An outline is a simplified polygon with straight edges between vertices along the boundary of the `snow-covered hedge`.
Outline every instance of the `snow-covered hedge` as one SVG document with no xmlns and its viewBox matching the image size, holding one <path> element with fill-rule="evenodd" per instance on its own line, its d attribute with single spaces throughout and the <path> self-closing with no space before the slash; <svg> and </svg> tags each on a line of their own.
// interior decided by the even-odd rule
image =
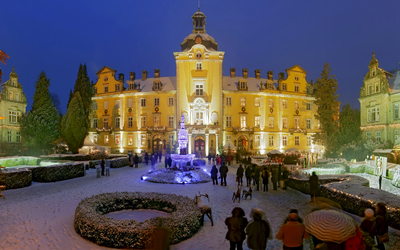
<svg viewBox="0 0 400 250">
<path fill-rule="evenodd" d="M 74 223 L 75 231 L 83 237 L 100 245 L 118 248 L 143 248 L 149 242 L 154 231 L 158 227 L 162 227 L 170 229 L 170 243 L 175 244 L 193 236 L 200 228 L 200 222 L 201 214 L 193 199 L 186 197 L 172 194 L 168 194 L 139 192 L 118 192 L 116 193 L 107 193 L 96 195 L 82 200 L 76 209 Z M 171 216 L 153 218 L 140 222 L 133 220 L 118 220 L 106 217 L 104 214 L 125 209 L 153 209 L 169 213 Z"/>
<path fill-rule="evenodd" d="M 43 160 L 55 161 L 53 160 L 59 160 L 78 161 L 86 161 L 91 160 L 91 156 L 90 155 L 82 154 L 55 154 L 51 155 L 43 155 L 39 157 Z"/>
<path fill-rule="evenodd" d="M 8 189 L 13 189 L 25 187 L 30 186 L 32 182 L 32 172 L 28 169 L 21 168 L 17 169 L 1 170 L 0 171 L 3 171 L 3 182 L 0 182 L 0 185 L 5 185 L 7 190 Z"/>
<path fill-rule="evenodd" d="M 127 166 L 129 166 L 129 162 L 128 157 L 122 157 L 120 158 L 105 160 L 106 164 L 106 166 L 110 166 L 112 168 L 119 168 Z"/>
<path fill-rule="evenodd" d="M 400 229 L 400 197 L 382 190 L 369 188 L 369 181 L 359 176 L 351 175 L 345 175 L 331 176 L 328 175 L 324 176 L 319 176 L 320 187 L 319 190 L 319 196 L 327 198 L 341 205 L 344 210 L 362 217 L 364 209 L 373 207 L 378 202 L 383 202 L 387 204 L 389 216 L 390 216 L 389 225 L 394 228 Z M 301 176 L 290 177 L 288 181 L 288 186 L 304 193 L 309 194 L 309 183 L 308 178 Z"/>
<path fill-rule="evenodd" d="M 392 185 L 393 185 L 400 188 L 400 169 L 397 169 L 397 166 L 394 172 L 392 183 Z"/>
<path fill-rule="evenodd" d="M 311 174 L 315 171 L 317 175 L 333 175 L 344 174 L 345 172 L 345 168 L 343 167 L 324 168 L 323 168 L 317 168 L 313 167 L 315 168 L 305 169 L 302 171 L 308 174 Z"/>
<path fill-rule="evenodd" d="M 21 157 L 16 157 L 4 158 L 0 159 L 0 165 L 4 167 L 8 167 L 24 165 L 39 165 L 40 163 L 40 158 L 25 156 L 19 156 Z"/>
<path fill-rule="evenodd" d="M 53 182 L 65 180 L 84 176 L 85 172 L 84 165 L 83 163 L 67 163 L 65 164 L 59 164 L 51 166 L 41 167 L 36 167 L 31 169 L 32 173 L 32 180 L 38 182 Z"/>
</svg>

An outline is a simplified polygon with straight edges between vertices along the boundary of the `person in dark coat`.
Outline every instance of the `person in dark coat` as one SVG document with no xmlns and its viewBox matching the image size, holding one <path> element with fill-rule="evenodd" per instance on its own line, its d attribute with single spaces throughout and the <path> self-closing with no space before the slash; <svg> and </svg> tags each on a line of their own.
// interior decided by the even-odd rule
<svg viewBox="0 0 400 250">
<path fill-rule="evenodd" d="M 247 159 L 248 164 L 251 164 L 251 157 L 249 155 Z"/>
<path fill-rule="evenodd" d="M 240 163 L 238 170 L 237 168 L 237 173 L 236 173 L 238 181 L 238 185 L 243 185 L 243 176 L 244 170 L 241 164 Z"/>
<path fill-rule="evenodd" d="M 369 234 L 370 238 L 371 236 L 372 241 L 374 241 L 374 239 L 376 231 L 376 224 L 374 216 L 374 211 L 371 209 L 369 208 L 364 211 L 364 214 L 365 216 L 362 220 L 361 225 L 360 223 L 360 228 L 364 233 Z M 371 242 L 366 240 L 366 245 L 365 250 L 372 250 L 374 242 Z"/>
<path fill-rule="evenodd" d="M 130 166 L 133 167 L 135 163 L 134 161 L 135 157 L 132 155 L 130 163 Z"/>
<path fill-rule="evenodd" d="M 273 190 L 277 190 L 278 174 L 278 170 L 277 168 L 273 168 L 271 172 L 271 179 L 273 186 Z"/>
<path fill-rule="evenodd" d="M 379 189 L 381 189 L 382 179 L 382 175 L 380 175 L 379 178 Z"/>
<path fill-rule="evenodd" d="M 255 171 L 254 172 L 254 178 L 257 191 L 259 191 L 260 183 L 260 169 L 258 167 L 254 167 Z"/>
<path fill-rule="evenodd" d="M 146 165 L 148 165 L 149 157 L 148 153 L 146 151 L 145 156 L 145 161 Z"/>
<path fill-rule="evenodd" d="M 211 164 L 211 153 L 209 153 L 208 156 L 208 163 Z"/>
<path fill-rule="evenodd" d="M 264 193 L 266 191 L 268 191 L 269 177 L 269 173 L 267 167 L 264 167 L 262 175 L 263 183 L 263 189 Z"/>
<path fill-rule="evenodd" d="M 313 172 L 309 179 L 310 189 L 311 201 L 314 202 L 316 201 L 316 198 L 318 194 L 319 188 L 319 180 L 318 176 L 317 176 L 315 171 L 313 171 Z"/>
<path fill-rule="evenodd" d="M 282 189 L 285 190 L 287 189 L 287 183 L 289 176 L 289 172 L 286 167 L 283 167 L 282 175 L 283 185 Z"/>
<path fill-rule="evenodd" d="M 101 175 L 104 176 L 106 175 L 104 173 L 105 169 L 105 162 L 104 158 L 102 158 L 100 166 L 101 166 Z"/>
<path fill-rule="evenodd" d="M 236 163 L 239 163 L 240 157 L 239 153 L 237 152 L 235 156 L 236 158 Z"/>
<path fill-rule="evenodd" d="M 230 217 L 226 218 L 225 223 L 228 227 L 228 231 L 225 238 L 230 241 L 230 250 L 234 250 L 237 248 L 238 250 L 242 250 L 243 248 L 243 242 L 246 238 L 245 229 L 248 223 L 248 221 L 246 217 L 245 219 L 245 214 L 242 208 L 238 207 L 235 207 L 232 211 L 232 217 Z"/>
<path fill-rule="evenodd" d="M 253 185 L 256 185 L 255 176 L 256 167 L 255 164 L 253 164 L 251 170 L 252 168 L 252 175 Z"/>
<path fill-rule="evenodd" d="M 250 166 L 246 166 L 245 170 L 245 174 L 247 183 L 247 187 L 251 186 L 252 172 L 252 170 Z"/>
<path fill-rule="evenodd" d="M 129 167 L 132 167 L 131 163 L 131 159 L 132 155 L 131 153 L 128 153 L 128 157 Z"/>
<path fill-rule="evenodd" d="M 172 158 L 170 157 L 168 157 L 168 159 L 167 163 L 169 168 L 171 168 L 172 164 Z"/>
<path fill-rule="evenodd" d="M 134 159 L 135 168 L 138 168 L 139 158 L 137 154 L 135 154 Z"/>
<path fill-rule="evenodd" d="M 156 169 L 155 168 L 155 165 L 157 161 L 156 156 L 154 155 L 151 156 L 151 160 L 152 170 Z"/>
<path fill-rule="evenodd" d="M 245 230 L 247 237 L 247 245 L 250 249 L 259 250 L 265 250 L 267 247 L 267 241 L 268 239 L 272 239 L 272 231 L 268 221 L 262 219 L 263 215 L 261 211 L 257 209 L 252 209 L 251 211 L 251 215 L 249 215 L 253 218 L 252 222 L 251 220 Z"/>
<path fill-rule="evenodd" d="M 219 170 L 221 179 L 221 187 L 224 183 L 225 186 L 227 186 L 226 180 L 228 169 L 226 165 L 224 164 L 226 163 L 222 163 L 222 164 Z"/>
<path fill-rule="evenodd" d="M 159 161 L 161 164 L 162 156 L 162 152 L 160 152 L 158 153 Z"/>
<path fill-rule="evenodd" d="M 217 170 L 216 165 L 213 165 L 210 173 L 211 175 L 211 177 L 213 181 L 213 185 L 216 185 L 214 184 L 218 185 L 218 178 L 217 173 L 218 175 L 218 168 Z"/>
<path fill-rule="evenodd" d="M 386 204 L 381 202 L 378 202 L 376 206 L 376 215 L 377 215 L 375 219 L 376 223 L 376 234 L 378 242 L 377 248 L 380 250 L 384 250 L 385 249 L 384 242 L 380 242 L 378 238 L 378 236 L 382 236 L 388 233 L 388 227 L 389 219 L 386 207 Z"/>
<path fill-rule="evenodd" d="M 281 162 L 278 167 L 278 187 L 280 187 L 280 181 L 282 178 L 281 174 L 282 176 L 282 167 Z"/>
<path fill-rule="evenodd" d="M 166 155 L 164 160 L 165 166 L 166 169 L 168 165 L 168 158 Z"/>
</svg>

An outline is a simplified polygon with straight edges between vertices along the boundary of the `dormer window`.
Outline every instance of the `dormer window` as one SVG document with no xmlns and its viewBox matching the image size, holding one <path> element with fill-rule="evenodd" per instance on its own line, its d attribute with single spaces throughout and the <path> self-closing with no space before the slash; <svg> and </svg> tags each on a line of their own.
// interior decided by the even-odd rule
<svg viewBox="0 0 400 250">
<path fill-rule="evenodd" d="M 128 89 L 134 89 L 134 83 L 129 83 Z"/>
<path fill-rule="evenodd" d="M 115 86 L 115 91 L 120 91 L 120 86 L 121 85 L 117 84 Z"/>
<path fill-rule="evenodd" d="M 108 93 L 108 86 L 107 86 L 105 87 L 104 88 L 104 93 Z"/>
<path fill-rule="evenodd" d="M 104 77 L 104 81 L 107 82 L 108 81 L 108 77 L 106 77 L 108 76 Z"/>
<path fill-rule="evenodd" d="M 375 70 L 372 71 L 372 76 L 375 76 Z"/>
<path fill-rule="evenodd" d="M 159 81 L 155 81 L 153 84 L 153 89 L 154 91 L 159 90 L 163 89 L 162 88 L 162 83 Z"/>
<path fill-rule="evenodd" d="M 379 93 L 379 83 L 376 83 L 375 86 L 375 93 Z"/>
<path fill-rule="evenodd" d="M 239 89 L 242 90 L 246 90 L 247 88 L 247 82 L 243 80 L 239 81 Z"/>
<path fill-rule="evenodd" d="M 297 76 L 295 76 L 295 81 L 299 81 L 299 77 Z"/>
<path fill-rule="evenodd" d="M 202 70 L 202 63 L 201 62 L 197 62 L 196 65 L 196 70 Z"/>
<path fill-rule="evenodd" d="M 201 59 L 202 57 L 202 53 L 200 51 L 196 53 L 196 59 Z"/>
<path fill-rule="evenodd" d="M 203 94 L 203 88 L 204 88 L 203 84 L 197 84 L 195 85 L 196 89 L 196 95 L 198 96 L 202 96 Z"/>
<path fill-rule="evenodd" d="M 299 85 L 295 85 L 294 88 L 295 86 L 295 92 L 299 92 Z"/>
<path fill-rule="evenodd" d="M 267 82 L 267 89 L 273 89 L 273 83 L 269 82 L 268 84 Z"/>
</svg>

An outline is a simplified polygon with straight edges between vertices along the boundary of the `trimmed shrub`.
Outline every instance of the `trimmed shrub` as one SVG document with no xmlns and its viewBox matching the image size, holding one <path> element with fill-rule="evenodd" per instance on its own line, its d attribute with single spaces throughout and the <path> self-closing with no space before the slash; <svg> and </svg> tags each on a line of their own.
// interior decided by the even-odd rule
<svg viewBox="0 0 400 250">
<path fill-rule="evenodd" d="M 187 197 L 170 194 L 134 192 L 118 192 L 116 193 L 108 193 L 96 195 L 81 201 L 75 212 L 74 226 L 76 232 L 85 238 L 100 245 L 118 248 L 143 248 L 149 242 L 154 231 L 158 226 L 170 229 L 170 243 L 175 244 L 191 237 L 200 229 L 200 223 L 201 213 L 193 199 Z M 169 213 L 170 217 L 159 217 L 149 219 L 143 222 L 139 222 L 134 220 L 116 220 L 104 216 L 104 214 L 125 209 L 154 209 Z"/>
<path fill-rule="evenodd" d="M 16 157 L 4 158 L 0 159 L 0 165 L 4 167 L 10 167 L 24 165 L 39 165 L 40 163 L 40 158 L 24 156 L 22 157 Z"/>
<path fill-rule="evenodd" d="M 20 168 L 22 169 L 11 169 L 7 171 L 5 170 L 0 170 L 1 171 L 3 172 L 3 180 L 0 184 L 1 185 L 5 185 L 7 190 L 8 189 L 13 189 L 26 187 L 31 185 L 32 181 L 32 172 L 28 169 L 24 169 Z"/>
<path fill-rule="evenodd" d="M 38 182 L 53 182 L 65 180 L 84 176 L 85 172 L 84 163 L 67 163 L 65 164 L 59 164 L 51 166 L 43 167 L 38 167 L 32 168 L 32 180 Z"/>
<path fill-rule="evenodd" d="M 96 160 L 92 161 L 89 161 L 89 167 L 94 169 L 95 167 L 96 169 L 96 165 L 100 165 L 101 161 L 102 160 Z"/>
<path fill-rule="evenodd" d="M 53 155 L 43 156 L 39 157 L 43 160 L 47 160 L 49 161 L 60 160 L 77 161 L 87 161 L 91 160 L 90 155 L 78 154 L 72 154 L 70 155 Z"/>
<path fill-rule="evenodd" d="M 127 155 L 126 157 L 113 159 L 105 160 L 106 164 L 106 166 L 110 166 L 110 168 L 119 168 L 127 166 L 129 166 L 129 161 Z M 99 165 L 101 162 L 100 160 L 100 162 Z"/>
</svg>

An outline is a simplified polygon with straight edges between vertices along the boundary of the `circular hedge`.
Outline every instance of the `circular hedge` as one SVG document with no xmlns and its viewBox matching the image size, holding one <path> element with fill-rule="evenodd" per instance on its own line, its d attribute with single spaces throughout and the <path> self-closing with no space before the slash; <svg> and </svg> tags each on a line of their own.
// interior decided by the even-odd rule
<svg viewBox="0 0 400 250">
<path fill-rule="evenodd" d="M 183 196 L 171 194 L 136 192 L 117 192 L 115 193 L 106 193 L 93 196 L 85 199 L 80 202 L 75 212 L 74 226 L 76 232 L 85 238 L 100 245 L 118 248 L 143 248 L 149 242 L 154 231 L 158 226 L 170 229 L 170 244 L 176 244 L 194 235 L 200 228 L 200 223 L 201 213 L 197 207 L 193 199 Z M 153 218 L 140 222 L 133 220 L 118 220 L 106 217 L 104 214 L 125 209 L 153 209 L 169 213 L 171 216 Z"/>
</svg>

